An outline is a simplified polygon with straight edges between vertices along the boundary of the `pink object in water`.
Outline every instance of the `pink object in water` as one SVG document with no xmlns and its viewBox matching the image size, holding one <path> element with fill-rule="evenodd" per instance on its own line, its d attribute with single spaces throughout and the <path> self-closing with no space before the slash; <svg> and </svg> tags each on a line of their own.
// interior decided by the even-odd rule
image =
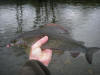
<svg viewBox="0 0 100 75">
<path fill-rule="evenodd" d="M 8 48 L 11 46 L 9 44 L 5 46 Z"/>
</svg>

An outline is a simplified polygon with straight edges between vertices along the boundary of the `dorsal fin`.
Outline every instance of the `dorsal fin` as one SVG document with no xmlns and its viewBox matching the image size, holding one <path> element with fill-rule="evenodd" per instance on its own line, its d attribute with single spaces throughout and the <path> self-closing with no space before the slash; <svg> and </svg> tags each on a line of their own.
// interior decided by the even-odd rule
<svg viewBox="0 0 100 75">
<path fill-rule="evenodd" d="M 51 23 L 49 24 L 45 24 L 45 26 L 52 26 L 62 30 L 66 33 L 69 33 L 67 29 L 66 29 L 62 26 L 58 24 Z"/>
</svg>

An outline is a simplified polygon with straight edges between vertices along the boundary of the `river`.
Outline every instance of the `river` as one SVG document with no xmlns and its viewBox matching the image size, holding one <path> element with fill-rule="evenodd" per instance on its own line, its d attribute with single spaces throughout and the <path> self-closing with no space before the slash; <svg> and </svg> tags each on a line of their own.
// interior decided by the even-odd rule
<svg viewBox="0 0 100 75">
<path fill-rule="evenodd" d="M 61 25 L 67 29 L 70 33 L 72 38 L 78 41 L 82 41 L 86 47 L 100 47 L 100 7 L 100 3 L 96 2 L 77 2 L 79 1 L 75 2 L 71 1 L 67 2 L 66 0 L 47 0 L 33 0 L 16 0 L 5 0 L 0 2 L 0 75 L 16 75 L 18 70 L 20 70 L 20 67 L 28 60 L 28 56 L 26 55 L 24 50 L 19 48 L 6 48 L 6 44 L 8 44 L 10 40 L 16 36 L 18 36 L 19 33 L 26 32 L 33 30 L 38 27 L 49 23 L 53 23 Z M 49 67 L 50 70 L 53 75 L 96 75 L 100 75 L 100 51 L 94 55 L 93 64 L 91 65 L 87 63 L 84 56 L 81 56 L 75 59 L 70 56 L 68 52 L 66 52 L 58 58 L 56 58 L 56 62 L 51 62 L 50 66 Z M 57 57 L 58 57 L 58 55 L 56 55 Z"/>
</svg>

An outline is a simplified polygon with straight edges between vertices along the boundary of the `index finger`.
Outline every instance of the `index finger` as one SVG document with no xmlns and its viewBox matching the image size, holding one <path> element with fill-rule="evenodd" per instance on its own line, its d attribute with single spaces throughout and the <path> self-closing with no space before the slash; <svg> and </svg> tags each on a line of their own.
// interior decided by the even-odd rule
<svg viewBox="0 0 100 75">
<path fill-rule="evenodd" d="M 48 36 L 45 36 L 39 40 L 34 44 L 32 45 L 32 49 L 35 48 L 36 48 L 40 47 L 48 41 Z"/>
</svg>

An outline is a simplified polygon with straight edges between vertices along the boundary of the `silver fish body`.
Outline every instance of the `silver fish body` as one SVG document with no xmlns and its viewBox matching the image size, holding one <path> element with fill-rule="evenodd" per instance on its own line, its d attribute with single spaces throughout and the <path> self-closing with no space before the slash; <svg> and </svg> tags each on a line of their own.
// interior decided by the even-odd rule
<svg viewBox="0 0 100 75">
<path fill-rule="evenodd" d="M 72 39 L 71 36 L 67 30 L 60 26 L 56 26 L 58 25 L 54 26 L 45 26 L 41 27 L 36 30 L 31 31 L 23 33 L 17 37 L 11 42 L 14 43 L 15 46 L 21 47 L 24 46 L 22 47 L 26 47 L 30 48 L 33 43 L 34 43 L 42 37 L 46 35 L 46 36 L 50 37 L 49 38 L 48 42 L 41 48 L 49 48 L 53 50 L 57 50 L 68 51 L 72 52 L 72 56 L 74 56 L 76 52 L 76 54 L 80 53 L 81 52 L 85 53 L 86 58 L 88 62 L 89 63 L 91 64 L 92 62 L 93 54 L 99 50 L 100 50 L 100 48 L 95 49 L 91 48 L 88 48 L 86 47 L 78 41 Z M 79 55 L 76 55 L 76 57 L 77 56 Z"/>
</svg>

